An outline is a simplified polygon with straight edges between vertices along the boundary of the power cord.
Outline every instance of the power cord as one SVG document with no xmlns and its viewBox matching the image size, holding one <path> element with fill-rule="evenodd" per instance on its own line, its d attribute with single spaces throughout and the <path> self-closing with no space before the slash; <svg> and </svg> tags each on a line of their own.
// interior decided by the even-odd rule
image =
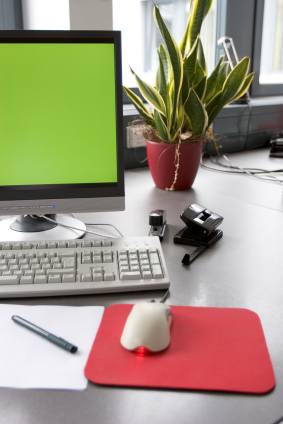
<svg viewBox="0 0 283 424">
<path fill-rule="evenodd" d="M 119 237 L 115 237 L 104 234 L 102 234 L 89 230 L 85 230 L 85 232 L 90 234 L 99 236 L 104 238 L 117 239 L 123 237 L 123 235 L 114 225 L 110 224 L 93 224 L 95 223 L 89 224 L 85 223 L 85 225 L 89 225 L 87 226 L 94 225 L 109 226 L 115 229 L 119 235 Z M 56 224 L 65 228 L 67 228 L 75 230 L 82 231 L 81 228 L 76 227 L 65 224 L 60 223 L 53 219 L 44 215 L 39 215 L 39 217 L 43 218 L 48 221 Z"/>
</svg>

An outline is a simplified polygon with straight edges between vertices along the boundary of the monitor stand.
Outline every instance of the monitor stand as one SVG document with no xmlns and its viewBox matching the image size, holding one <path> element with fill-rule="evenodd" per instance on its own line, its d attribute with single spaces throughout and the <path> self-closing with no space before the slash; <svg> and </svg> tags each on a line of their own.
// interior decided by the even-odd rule
<svg viewBox="0 0 283 424">
<path fill-rule="evenodd" d="M 80 238 L 84 236 L 86 229 L 85 223 L 70 215 L 60 214 L 58 215 L 45 215 L 48 217 L 58 222 L 58 224 L 48 221 L 41 217 L 34 215 L 26 215 L 13 217 L 0 221 L 0 242 L 5 241 L 20 241 L 61 240 L 68 240 Z M 77 231 L 63 226 L 72 226 L 78 228 Z"/>
</svg>

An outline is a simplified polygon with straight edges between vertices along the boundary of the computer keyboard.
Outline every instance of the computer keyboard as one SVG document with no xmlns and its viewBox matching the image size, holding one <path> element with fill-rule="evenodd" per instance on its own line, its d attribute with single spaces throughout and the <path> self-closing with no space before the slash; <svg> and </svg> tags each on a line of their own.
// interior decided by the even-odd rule
<svg viewBox="0 0 283 424">
<path fill-rule="evenodd" d="M 158 237 L 131 237 L 111 240 L 86 239 L 80 240 L 25 242 L 6 242 L 0 243 L 0 298 L 42 296 L 77 295 L 82 294 L 123 292 L 165 289 L 169 287 L 169 278 L 161 246 Z"/>
</svg>

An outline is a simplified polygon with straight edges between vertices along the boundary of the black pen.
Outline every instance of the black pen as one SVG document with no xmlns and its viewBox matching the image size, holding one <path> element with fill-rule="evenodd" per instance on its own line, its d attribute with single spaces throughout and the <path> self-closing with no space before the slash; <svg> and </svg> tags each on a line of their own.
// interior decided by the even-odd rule
<svg viewBox="0 0 283 424">
<path fill-rule="evenodd" d="M 13 321 L 27 329 L 39 335 L 54 344 L 61 348 L 70 352 L 70 353 L 74 353 L 78 350 L 77 346 L 76 346 L 61 338 L 45 330 L 17 315 L 13 315 L 12 318 Z"/>
</svg>

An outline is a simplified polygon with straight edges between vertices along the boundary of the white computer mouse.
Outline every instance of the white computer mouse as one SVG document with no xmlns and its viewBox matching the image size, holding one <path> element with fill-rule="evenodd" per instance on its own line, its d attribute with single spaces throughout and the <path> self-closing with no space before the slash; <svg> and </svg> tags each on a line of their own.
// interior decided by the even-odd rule
<svg viewBox="0 0 283 424">
<path fill-rule="evenodd" d="M 145 302 L 134 305 L 127 319 L 120 340 L 122 346 L 126 349 L 132 351 L 136 351 L 144 348 L 151 352 L 158 352 L 167 348 L 170 343 L 170 330 L 172 319 L 172 315 L 169 306 L 162 303 L 152 302 Z"/>
</svg>

